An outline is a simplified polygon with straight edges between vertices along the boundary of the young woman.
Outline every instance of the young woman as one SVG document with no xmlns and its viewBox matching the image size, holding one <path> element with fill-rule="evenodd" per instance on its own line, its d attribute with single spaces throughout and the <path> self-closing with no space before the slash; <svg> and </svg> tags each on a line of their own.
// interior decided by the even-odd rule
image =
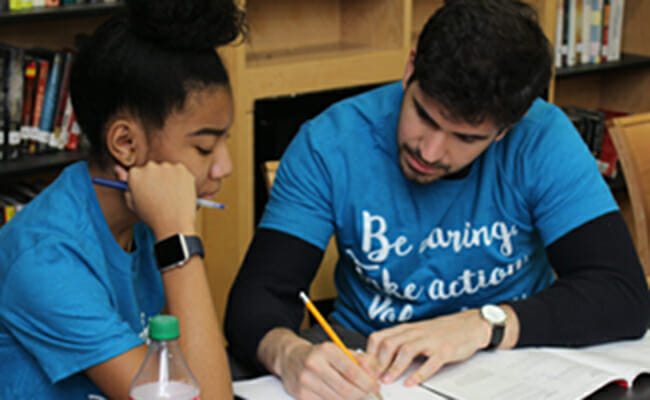
<svg viewBox="0 0 650 400">
<path fill-rule="evenodd" d="M 243 31 L 243 14 L 231 0 L 127 0 L 127 13 L 102 24 L 78 53 L 71 74 L 71 96 L 78 122 L 92 145 L 90 161 L 73 164 L 0 231 L 0 364 L 6 366 L 0 376 L 0 398 L 77 399 L 128 398 L 129 386 L 145 356 L 148 318 L 164 311 L 177 316 L 181 327 L 180 346 L 201 387 L 202 399 L 232 399 L 231 381 L 222 336 L 210 295 L 195 225 L 197 197 L 209 199 L 220 189 L 221 179 L 230 174 L 233 168 L 226 145 L 233 109 L 227 73 L 214 47 L 233 41 Z M 128 181 L 128 192 L 92 184 L 93 176 Z M 190 250 L 188 257 L 174 252 L 186 244 Z"/>
</svg>

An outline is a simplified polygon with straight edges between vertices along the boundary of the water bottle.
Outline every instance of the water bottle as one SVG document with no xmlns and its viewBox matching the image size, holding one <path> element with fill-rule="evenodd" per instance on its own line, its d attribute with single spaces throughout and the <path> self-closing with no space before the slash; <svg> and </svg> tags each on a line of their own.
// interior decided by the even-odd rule
<svg viewBox="0 0 650 400">
<path fill-rule="evenodd" d="M 149 320 L 149 337 L 151 341 L 147 354 L 139 370 L 130 387 L 130 400 L 199 400 L 199 386 L 186 363 L 180 349 L 177 340 L 179 336 L 179 326 L 178 319 L 171 315 L 157 315 Z"/>
</svg>

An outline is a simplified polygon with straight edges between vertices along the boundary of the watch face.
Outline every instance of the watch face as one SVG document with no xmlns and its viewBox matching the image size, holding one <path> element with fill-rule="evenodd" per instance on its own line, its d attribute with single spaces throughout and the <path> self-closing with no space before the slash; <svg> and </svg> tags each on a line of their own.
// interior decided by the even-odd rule
<svg viewBox="0 0 650 400">
<path fill-rule="evenodd" d="M 160 267 L 170 266 L 183 261 L 186 257 L 182 243 L 178 236 L 173 236 L 155 244 L 155 253 L 157 261 L 161 264 Z"/>
<path fill-rule="evenodd" d="M 484 318 L 488 321 L 493 324 L 503 324 L 506 320 L 506 314 L 503 309 L 495 305 L 486 305 L 481 308 L 481 313 Z"/>
</svg>

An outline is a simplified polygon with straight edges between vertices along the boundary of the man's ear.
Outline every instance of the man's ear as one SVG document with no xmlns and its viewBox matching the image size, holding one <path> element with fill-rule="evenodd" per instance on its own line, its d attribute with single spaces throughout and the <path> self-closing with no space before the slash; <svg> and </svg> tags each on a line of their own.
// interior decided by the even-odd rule
<svg viewBox="0 0 650 400">
<path fill-rule="evenodd" d="M 415 50 L 411 50 L 408 61 L 407 63 L 402 81 L 402 86 L 405 91 L 406 91 L 407 87 L 408 87 L 409 81 L 414 71 Z"/>
<path fill-rule="evenodd" d="M 106 135 L 106 141 L 107 149 L 109 153 L 115 161 L 124 167 L 128 168 L 136 164 L 137 160 L 137 154 L 141 152 L 140 147 L 144 146 L 144 134 L 141 128 L 134 120 L 127 118 L 120 118 L 113 121 L 110 125 Z"/>
<path fill-rule="evenodd" d="M 505 135 L 512 127 L 512 125 L 510 125 L 502 129 L 500 133 L 496 136 L 495 141 L 500 141 Z"/>
</svg>

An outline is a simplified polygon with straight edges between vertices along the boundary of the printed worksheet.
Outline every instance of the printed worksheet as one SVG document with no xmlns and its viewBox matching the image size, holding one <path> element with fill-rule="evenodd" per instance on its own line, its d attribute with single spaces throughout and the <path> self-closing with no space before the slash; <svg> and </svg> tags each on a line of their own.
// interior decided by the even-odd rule
<svg viewBox="0 0 650 400">
<path fill-rule="evenodd" d="M 276 376 L 268 375 L 259 378 L 248 380 L 234 382 L 234 390 L 235 394 L 248 400 L 291 400 L 293 399 L 285 390 L 280 380 Z M 417 386 L 408 388 L 404 386 L 403 382 L 406 377 L 415 370 L 411 367 L 407 373 L 403 375 L 401 379 L 390 385 L 382 385 L 380 394 L 383 400 L 446 400 L 448 397 L 443 397 L 423 387 Z M 368 396 L 367 400 L 375 400 L 377 396 Z"/>
</svg>

